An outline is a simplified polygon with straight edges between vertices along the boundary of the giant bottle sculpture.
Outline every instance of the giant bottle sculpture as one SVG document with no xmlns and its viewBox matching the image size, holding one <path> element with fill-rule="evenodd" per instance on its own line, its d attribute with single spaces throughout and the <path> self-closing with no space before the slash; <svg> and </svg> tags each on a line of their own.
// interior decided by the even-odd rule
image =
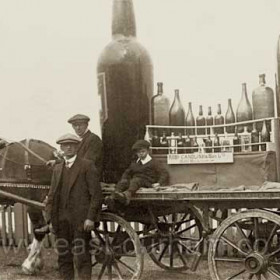
<svg viewBox="0 0 280 280">
<path fill-rule="evenodd" d="M 112 28 L 112 40 L 104 49 L 99 58 L 97 67 L 98 81 L 98 91 L 101 98 L 102 110 L 100 113 L 100 118 L 102 134 L 102 138 L 104 146 L 104 170 L 103 179 L 107 182 L 116 182 L 120 179 L 121 175 L 130 163 L 132 155 L 131 147 L 137 139 L 143 139 L 145 132 L 145 125 L 150 124 L 151 112 L 150 104 L 153 93 L 153 68 L 151 58 L 146 50 L 136 39 L 136 28 L 133 4 L 132 0 L 114 0 L 113 5 Z"/>
</svg>

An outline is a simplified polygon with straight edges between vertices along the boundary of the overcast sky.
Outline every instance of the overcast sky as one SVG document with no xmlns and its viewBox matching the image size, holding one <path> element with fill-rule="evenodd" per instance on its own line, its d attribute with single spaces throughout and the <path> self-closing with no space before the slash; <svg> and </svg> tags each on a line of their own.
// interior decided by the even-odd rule
<svg viewBox="0 0 280 280">
<path fill-rule="evenodd" d="M 112 0 L 0 0 L 0 90 L 1 98 L 0 121 L 0 137 L 15 140 L 27 138 L 41 139 L 54 145 L 56 139 L 63 133 L 71 132 L 71 128 L 65 121 L 75 113 L 87 114 L 91 117 L 90 128 L 100 134 L 98 114 L 99 106 L 97 95 L 96 72 L 97 58 L 104 47 L 111 39 L 111 22 Z M 235 111 L 241 95 L 241 82 L 247 82 L 250 101 L 252 91 L 258 84 L 258 75 L 266 72 L 268 85 L 274 88 L 274 74 L 276 70 L 276 49 L 278 37 L 280 33 L 280 0 L 134 0 L 138 39 L 149 51 L 153 60 L 155 83 L 162 80 L 165 92 L 172 100 L 175 88 L 179 89 L 186 110 L 188 101 L 192 102 L 195 113 L 200 104 L 204 106 L 204 113 L 210 104 L 216 112 L 217 103 L 222 103 L 222 112 L 227 111 L 227 98 L 232 98 Z"/>
</svg>

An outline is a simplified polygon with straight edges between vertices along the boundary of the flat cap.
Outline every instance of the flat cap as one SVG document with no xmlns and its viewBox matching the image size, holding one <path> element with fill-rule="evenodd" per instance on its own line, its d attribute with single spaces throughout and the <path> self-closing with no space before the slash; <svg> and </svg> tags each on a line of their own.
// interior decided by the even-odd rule
<svg viewBox="0 0 280 280">
<path fill-rule="evenodd" d="M 69 119 L 68 118 L 68 123 L 72 123 L 71 124 L 77 121 L 82 122 L 89 122 L 90 120 L 91 119 L 87 116 L 82 114 L 77 114 L 73 116 Z"/>
<path fill-rule="evenodd" d="M 76 144 L 80 143 L 81 140 L 75 135 L 73 134 L 68 133 L 68 134 L 63 135 L 59 138 L 57 139 L 56 143 L 58 144 L 73 143 L 78 143 Z"/>
<path fill-rule="evenodd" d="M 139 150 L 144 148 L 145 149 L 149 149 L 150 145 L 150 143 L 148 141 L 144 140 L 137 140 L 132 147 L 132 150 Z"/>
</svg>

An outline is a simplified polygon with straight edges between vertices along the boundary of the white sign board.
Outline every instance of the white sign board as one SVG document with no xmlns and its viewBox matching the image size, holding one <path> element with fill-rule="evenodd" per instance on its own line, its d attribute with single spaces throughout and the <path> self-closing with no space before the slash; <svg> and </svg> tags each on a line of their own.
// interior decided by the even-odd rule
<svg viewBox="0 0 280 280">
<path fill-rule="evenodd" d="M 216 153 L 202 153 L 182 154 L 168 154 L 167 159 L 167 163 L 170 164 L 199 164 L 220 163 L 233 163 L 233 153 L 231 152 L 220 152 Z"/>
</svg>

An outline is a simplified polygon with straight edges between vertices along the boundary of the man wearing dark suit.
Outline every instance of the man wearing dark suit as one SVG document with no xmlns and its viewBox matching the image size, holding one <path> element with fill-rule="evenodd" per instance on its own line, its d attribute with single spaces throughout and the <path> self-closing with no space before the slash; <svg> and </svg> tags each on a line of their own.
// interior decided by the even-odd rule
<svg viewBox="0 0 280 280">
<path fill-rule="evenodd" d="M 103 165 L 103 145 L 101 139 L 95 134 L 88 129 L 88 123 L 90 119 L 87 115 L 77 114 L 70 118 L 68 121 L 72 126 L 76 134 L 80 137 L 81 141 L 78 148 L 77 155 L 82 158 L 88 159 L 93 161 L 98 171 L 98 173 L 101 177 Z"/>
<path fill-rule="evenodd" d="M 101 139 L 95 134 L 88 129 L 88 123 L 91 119 L 87 116 L 82 114 L 77 114 L 70 118 L 68 121 L 72 126 L 75 132 L 81 141 L 80 141 L 78 149 L 77 154 L 80 158 L 84 158 L 90 160 L 92 160 L 97 170 L 99 178 L 101 179 L 103 166 L 103 145 Z M 46 164 L 52 167 L 56 164 L 60 162 L 60 160 L 51 160 Z"/>
<path fill-rule="evenodd" d="M 61 145 L 61 149 L 64 154 L 64 161 L 55 165 L 52 178 L 51 186 L 46 205 L 46 216 L 49 223 L 51 223 L 53 230 L 57 238 L 56 244 L 58 252 L 58 261 L 59 271 L 62 279 L 67 280 L 74 279 L 74 262 L 79 279 L 91 279 L 91 256 L 89 250 L 89 245 L 91 236 L 90 231 L 93 230 L 99 219 L 102 201 L 102 193 L 98 178 L 96 169 L 92 161 L 81 158 L 76 154 L 81 140 L 77 136 L 70 134 L 66 134 L 58 139 L 57 143 Z"/>
</svg>

